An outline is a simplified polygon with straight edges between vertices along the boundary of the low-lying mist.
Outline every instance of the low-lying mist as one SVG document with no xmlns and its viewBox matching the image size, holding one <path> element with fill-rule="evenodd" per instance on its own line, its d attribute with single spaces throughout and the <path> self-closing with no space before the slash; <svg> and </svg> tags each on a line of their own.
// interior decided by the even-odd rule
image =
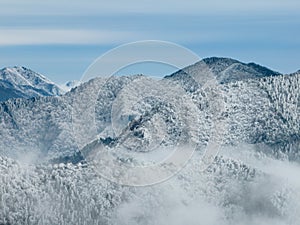
<svg viewBox="0 0 300 225">
<path fill-rule="evenodd" d="M 149 187 L 142 187 L 138 188 L 134 196 L 128 201 L 121 204 L 115 211 L 115 217 L 114 224 L 126 224 L 130 225 L 139 224 L 151 224 L 164 225 L 168 224 L 181 225 L 185 224 L 194 225 L 266 225 L 273 224 L 275 225 L 300 224 L 300 179 L 299 181 L 300 168 L 299 164 L 287 161 L 283 161 L 268 157 L 258 151 L 257 146 L 243 144 L 235 147 L 227 147 L 222 149 L 215 163 L 204 172 L 197 171 L 197 165 L 200 160 L 195 157 L 181 173 L 164 183 Z"/>
</svg>

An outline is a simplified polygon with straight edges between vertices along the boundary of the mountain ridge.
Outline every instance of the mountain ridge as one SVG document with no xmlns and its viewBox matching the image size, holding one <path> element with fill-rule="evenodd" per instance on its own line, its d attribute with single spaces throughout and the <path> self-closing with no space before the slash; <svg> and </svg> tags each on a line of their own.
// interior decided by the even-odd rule
<svg viewBox="0 0 300 225">
<path fill-rule="evenodd" d="M 79 81 L 70 81 L 63 85 L 58 85 L 51 81 L 43 75 L 35 72 L 23 66 L 15 66 L 11 67 L 5 67 L 0 70 L 0 101 L 5 101 L 11 98 L 28 98 L 40 96 L 55 96 L 64 94 L 68 92 L 73 88 L 75 88 L 79 85 Z M 189 74 L 193 76 L 198 73 L 205 72 L 205 70 L 209 69 L 211 74 L 213 74 L 219 83 L 224 83 L 235 82 L 241 80 L 258 78 L 281 75 L 281 73 L 277 72 L 253 62 L 245 63 L 232 58 L 220 57 L 207 57 L 192 65 L 188 66 L 164 77 L 167 79 L 187 79 Z M 189 83 L 194 81 L 185 81 Z M 300 72 L 299 69 L 295 74 Z M 193 89 L 197 89 L 196 85 Z"/>
<path fill-rule="evenodd" d="M 13 99 L 3 102 L 0 106 L 0 123 L 2 119 L 2 128 L 0 146 L 2 146 L 2 152 L 6 155 L 11 153 L 18 152 L 18 147 L 22 151 L 29 146 L 34 149 L 43 154 L 49 155 L 49 159 L 73 157 L 73 152 L 76 156 L 76 151 L 80 150 L 76 144 L 76 137 L 72 137 L 72 133 L 74 129 L 74 121 L 79 120 L 79 123 L 84 114 L 95 115 L 95 120 L 98 127 L 96 132 L 106 132 L 110 133 L 111 113 L 112 105 L 122 89 L 127 86 L 142 78 L 142 76 L 130 76 L 128 77 L 115 77 L 107 82 L 100 78 L 94 79 L 84 83 L 72 89 L 64 95 L 56 97 L 49 96 L 49 97 L 38 96 L 28 100 L 20 99 Z M 236 130 L 241 130 L 237 132 L 228 133 L 228 142 L 238 138 L 244 138 L 252 143 L 261 142 L 275 143 L 276 141 L 272 135 L 271 128 L 261 124 L 258 132 L 252 130 L 258 127 L 252 123 L 263 124 L 267 120 L 272 124 L 280 124 L 285 130 L 287 121 L 292 124 L 297 120 L 293 112 L 288 108 L 286 112 L 282 110 L 285 107 L 294 107 L 294 102 L 298 102 L 297 95 L 297 83 L 299 79 L 299 75 L 295 74 L 290 76 L 281 75 L 264 77 L 264 78 L 247 79 L 221 84 L 224 93 L 229 102 L 229 108 L 233 108 L 230 113 L 226 112 L 226 114 L 233 115 L 244 120 L 242 124 L 236 123 L 234 116 L 232 119 Z M 205 97 L 208 93 L 202 93 L 200 85 L 193 80 L 183 76 L 179 79 L 167 78 L 161 81 L 181 86 L 193 100 L 200 110 L 199 114 L 209 113 L 205 111 L 210 104 Z M 285 142 L 289 141 L 289 137 L 295 137 L 297 126 L 292 127 L 294 128 L 283 133 L 279 132 Z M 92 120 L 88 120 L 89 124 L 80 124 L 76 125 L 78 130 L 85 130 L 84 134 L 88 134 L 94 125 Z M 172 121 L 166 117 L 169 108 L 161 108 L 161 116 L 166 118 L 162 120 Z M 205 140 L 209 137 L 202 132 L 200 140 Z M 257 103 L 253 102 L 250 106 L 248 98 L 257 99 Z M 281 96 L 277 96 L 278 92 L 272 93 L 273 89 L 278 89 Z M 74 117 L 74 110 L 78 111 L 78 118 Z M 285 99 L 285 103 L 277 102 L 281 99 Z M 15 145 L 15 150 L 11 150 L 13 142 Z M 270 117 L 266 117 L 263 113 L 270 114 Z M 291 93 L 289 99 L 285 94 Z M 86 140 L 86 144 L 94 140 Z M 170 140 L 175 138 L 170 135 Z M 237 62 L 233 60 L 231 64 Z M 254 116 L 258 112 L 261 114 Z M 18 127 L 23 127 L 19 131 Z M 289 88 L 288 92 L 284 89 Z"/>
</svg>

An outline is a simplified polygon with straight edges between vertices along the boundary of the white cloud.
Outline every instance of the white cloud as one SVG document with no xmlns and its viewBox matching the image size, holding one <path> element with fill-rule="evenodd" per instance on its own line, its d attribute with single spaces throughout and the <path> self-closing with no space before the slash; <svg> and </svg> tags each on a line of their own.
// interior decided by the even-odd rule
<svg viewBox="0 0 300 225">
<path fill-rule="evenodd" d="M 131 39 L 135 36 L 132 32 L 112 31 L 105 31 L 90 30 L 76 29 L 0 29 L 0 46 L 7 45 L 30 45 L 53 44 L 109 44 L 123 42 Z"/>
</svg>

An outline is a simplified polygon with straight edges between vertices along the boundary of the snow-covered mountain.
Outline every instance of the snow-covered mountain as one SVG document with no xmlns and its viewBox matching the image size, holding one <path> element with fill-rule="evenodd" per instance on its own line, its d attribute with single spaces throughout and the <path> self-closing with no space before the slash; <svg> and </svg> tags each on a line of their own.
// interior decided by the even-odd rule
<svg viewBox="0 0 300 225">
<path fill-rule="evenodd" d="M 300 158 L 300 73 L 281 75 L 268 69 L 252 63 L 246 64 L 231 59 L 217 58 L 210 58 L 184 69 L 159 81 L 139 75 L 135 76 L 112 77 L 111 79 L 96 78 L 74 88 L 63 96 L 38 97 L 29 99 L 10 99 L 0 104 L 0 224 L 193 224 L 215 225 L 244 224 L 299 224 L 300 198 L 300 184 L 298 178 Z M 196 151 L 183 170 L 167 181 L 153 186 L 139 188 L 119 185 L 104 179 L 96 166 L 90 162 L 99 148 L 105 148 L 117 155 L 116 159 L 123 162 L 135 163 L 136 155 L 152 156 L 156 154 L 163 154 L 166 146 L 175 146 L 192 142 L 196 145 Z M 211 139 L 222 141 L 222 147 L 220 153 L 206 170 L 201 171 L 201 159 L 203 151 Z M 218 82 L 205 86 L 197 76 L 208 73 L 214 76 Z M 214 139 L 220 132 L 221 128 L 221 138 Z"/>
<path fill-rule="evenodd" d="M 47 96 L 60 95 L 65 92 L 58 86 L 52 82 L 42 75 L 24 67 L 8 67 L 0 70 L 0 101 L 4 101 L 10 98 L 28 98 L 40 96 Z"/>
<path fill-rule="evenodd" d="M 209 140 L 208 130 L 211 117 L 206 115 L 214 111 L 210 96 L 211 90 L 204 90 L 196 89 L 191 92 L 191 85 L 195 88 L 198 83 L 184 76 L 181 80 L 173 76 L 163 79 L 159 85 L 154 85 L 142 76 L 132 76 L 130 77 L 116 77 L 106 82 L 100 78 L 92 80 L 75 88 L 62 97 L 41 97 L 30 99 L 12 99 L 1 103 L 0 108 L 1 127 L 0 142 L 2 155 L 15 156 L 23 152 L 36 150 L 40 154 L 52 158 L 66 157 L 84 147 L 83 145 L 94 141 L 99 135 L 103 138 L 114 138 L 111 133 L 111 110 L 119 94 L 130 96 L 130 92 L 136 93 L 136 84 L 143 86 L 143 82 L 147 82 L 148 86 L 155 90 L 159 87 L 183 85 L 184 90 L 188 89 L 187 94 L 198 108 L 195 113 L 202 124 L 198 125 L 204 128 L 197 132 L 197 140 Z M 258 143 L 263 142 L 285 146 L 289 146 L 298 143 L 299 127 L 298 121 L 299 117 L 298 99 L 299 87 L 299 74 L 293 74 L 289 76 L 279 75 L 271 76 L 267 73 L 265 77 L 231 82 L 220 85 L 226 110 L 223 114 L 229 119 L 228 126 L 227 142 L 246 141 L 250 143 Z M 177 120 L 181 116 L 179 108 L 163 105 L 167 102 L 177 104 L 173 99 L 174 95 L 170 94 L 159 103 L 148 99 L 147 105 L 154 105 L 161 104 L 157 111 L 153 111 L 150 117 L 157 116 L 163 120 L 173 121 L 166 117 L 173 115 Z M 172 140 L 177 140 L 182 131 L 183 127 L 169 123 L 166 128 L 173 131 L 166 135 Z M 187 105 L 183 105 L 184 108 L 192 107 L 191 102 L 186 101 Z M 186 118 L 180 118 L 183 120 L 189 122 Z M 163 89 L 161 93 L 167 93 Z M 149 130 L 150 134 L 155 130 Z M 183 84 L 182 80 L 188 81 Z M 140 108 L 141 112 L 146 109 Z"/>
<path fill-rule="evenodd" d="M 177 72 L 168 76 L 173 78 L 185 76 L 194 76 L 197 74 L 206 73 L 208 69 L 216 78 L 219 83 L 226 83 L 248 79 L 259 78 L 280 75 L 280 73 L 271 70 L 267 68 L 254 63 L 244 63 L 234 59 L 226 58 L 212 57 L 210 58 L 206 58 Z"/>
</svg>

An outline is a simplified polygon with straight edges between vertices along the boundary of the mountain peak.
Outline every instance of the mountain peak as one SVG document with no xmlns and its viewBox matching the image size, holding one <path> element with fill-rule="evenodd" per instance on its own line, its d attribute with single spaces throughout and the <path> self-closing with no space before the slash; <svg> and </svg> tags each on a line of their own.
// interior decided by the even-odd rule
<svg viewBox="0 0 300 225">
<path fill-rule="evenodd" d="M 0 71 L 0 79 L 3 78 L 4 75 L 8 76 L 15 77 L 17 76 L 22 77 L 26 79 L 34 78 L 38 78 L 48 83 L 54 83 L 41 74 L 34 71 L 26 67 L 22 66 L 14 66 L 12 67 L 6 67 L 1 70 Z"/>
<path fill-rule="evenodd" d="M 206 58 L 200 61 L 177 72 L 176 72 L 166 78 L 176 77 L 177 80 L 180 74 L 181 78 L 184 73 L 188 74 L 193 76 L 198 74 L 207 73 L 207 68 L 214 75 L 219 83 L 226 83 L 233 82 L 241 80 L 249 79 L 260 78 L 268 76 L 272 76 L 281 75 L 279 73 L 267 68 L 253 62 L 249 63 L 244 63 L 234 59 L 229 58 L 217 57 L 209 57 L 211 58 Z"/>
<path fill-rule="evenodd" d="M 231 65 L 235 63 L 242 63 L 239 61 L 231 58 L 219 57 L 210 57 L 208 58 L 204 58 L 202 61 L 206 63 L 208 65 L 214 65 L 219 63 L 219 64 L 221 63 Z"/>
<path fill-rule="evenodd" d="M 28 98 L 40 96 L 45 96 L 60 95 L 65 92 L 58 86 L 44 76 L 39 73 L 33 71 L 23 66 L 15 66 L 13 67 L 6 67 L 0 70 L 0 92 L 5 94 L 1 95 L 0 101 L 4 101 L 10 98 Z"/>
</svg>

